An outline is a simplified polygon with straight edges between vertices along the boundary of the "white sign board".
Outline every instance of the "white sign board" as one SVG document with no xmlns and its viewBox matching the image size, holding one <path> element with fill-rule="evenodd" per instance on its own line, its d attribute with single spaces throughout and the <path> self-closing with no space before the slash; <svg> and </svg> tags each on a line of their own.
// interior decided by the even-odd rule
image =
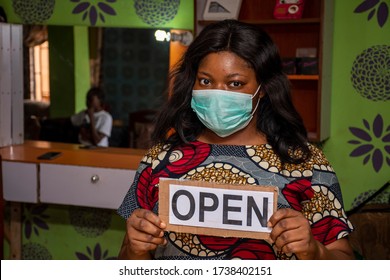
<svg viewBox="0 0 390 280">
<path fill-rule="evenodd" d="M 222 236 L 256 238 L 267 238 L 271 229 L 266 226 L 269 219 L 276 210 L 278 189 L 276 187 L 253 185 L 235 185 L 221 184 L 197 181 L 166 179 L 161 179 L 159 189 L 159 215 L 168 225 L 168 230 L 198 234 Z"/>
</svg>

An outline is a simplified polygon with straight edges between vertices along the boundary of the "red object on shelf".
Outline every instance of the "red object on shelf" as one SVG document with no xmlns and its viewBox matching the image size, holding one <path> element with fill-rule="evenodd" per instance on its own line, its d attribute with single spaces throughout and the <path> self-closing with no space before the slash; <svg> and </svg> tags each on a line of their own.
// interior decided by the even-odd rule
<svg viewBox="0 0 390 280">
<path fill-rule="evenodd" d="M 298 19 L 302 18 L 303 11 L 304 7 L 304 0 L 276 0 L 276 2 L 273 14 L 275 19 Z"/>
</svg>

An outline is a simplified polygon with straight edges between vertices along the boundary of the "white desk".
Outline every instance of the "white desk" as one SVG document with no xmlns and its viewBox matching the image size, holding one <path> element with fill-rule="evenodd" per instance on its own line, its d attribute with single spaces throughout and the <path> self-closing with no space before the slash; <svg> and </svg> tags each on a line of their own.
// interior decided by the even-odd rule
<svg viewBox="0 0 390 280">
<path fill-rule="evenodd" d="M 122 201 L 132 182 L 137 168 L 146 150 L 119 148 L 80 149 L 79 145 L 38 141 L 27 141 L 23 144 L 0 148 L 0 154 L 2 158 L 3 200 L 12 201 L 10 234 L 11 244 L 11 258 L 20 259 L 21 242 L 20 238 L 21 226 L 20 216 L 21 214 L 20 203 L 45 203 L 71 205 L 111 209 L 117 209 Z M 62 152 L 60 156 L 51 160 L 37 160 L 38 156 L 50 151 Z"/>
</svg>

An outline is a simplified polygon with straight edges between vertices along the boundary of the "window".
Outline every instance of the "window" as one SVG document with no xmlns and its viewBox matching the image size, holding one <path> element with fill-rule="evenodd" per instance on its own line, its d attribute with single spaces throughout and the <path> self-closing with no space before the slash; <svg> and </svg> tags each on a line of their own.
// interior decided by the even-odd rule
<svg viewBox="0 0 390 280">
<path fill-rule="evenodd" d="M 34 46 L 29 48 L 30 82 L 30 100 L 49 102 L 50 100 L 50 92 L 49 69 L 49 43 L 47 40 L 41 44 Z"/>
</svg>

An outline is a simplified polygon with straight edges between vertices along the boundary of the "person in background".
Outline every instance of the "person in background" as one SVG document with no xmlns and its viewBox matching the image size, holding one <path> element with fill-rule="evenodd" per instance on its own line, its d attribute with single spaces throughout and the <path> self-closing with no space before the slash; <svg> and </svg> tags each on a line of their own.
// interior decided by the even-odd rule
<svg viewBox="0 0 390 280">
<path fill-rule="evenodd" d="M 117 212 L 126 220 L 126 232 L 119 255 L 120 259 L 306 259 L 353 259 L 354 255 L 347 238 L 353 228 L 344 211 L 341 190 L 335 173 L 322 151 L 314 145 L 308 142 L 307 135 L 302 119 L 294 107 L 290 95 L 290 84 L 282 69 L 281 59 L 276 46 L 267 33 L 255 26 L 232 20 L 226 20 L 211 24 L 204 28 L 189 47 L 171 77 L 173 85 L 169 98 L 156 119 L 155 129 L 153 133 L 154 146 L 146 153 L 139 166 L 133 182 Z M 271 230 L 270 239 L 230 238 L 166 231 L 166 222 L 158 216 L 159 179 L 164 177 L 186 180 L 193 180 L 235 184 L 271 185 L 279 188 L 278 209 L 270 218 L 267 225 Z"/>
<path fill-rule="evenodd" d="M 104 92 L 100 88 L 94 87 L 87 92 L 86 101 L 87 109 L 83 110 L 76 114 L 71 116 L 70 120 L 73 126 L 79 127 L 79 142 L 86 147 L 91 146 L 109 147 L 109 138 L 111 134 L 113 122 L 112 117 L 108 112 L 104 110 Z"/>
</svg>

